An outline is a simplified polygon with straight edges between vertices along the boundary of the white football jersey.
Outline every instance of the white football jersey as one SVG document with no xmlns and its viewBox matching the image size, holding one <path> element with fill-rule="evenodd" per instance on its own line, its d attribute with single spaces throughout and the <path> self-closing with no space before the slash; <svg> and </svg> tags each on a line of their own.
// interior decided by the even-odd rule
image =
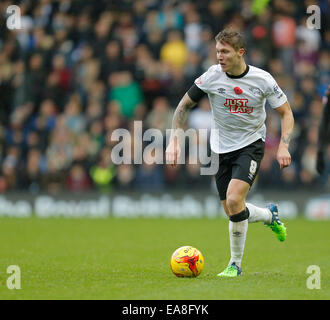
<svg viewBox="0 0 330 320">
<path fill-rule="evenodd" d="M 267 100 L 270 105 L 274 109 L 284 104 L 287 100 L 286 96 L 279 87 L 273 77 L 267 72 L 259 68 L 251 66 L 247 66 L 247 70 L 240 76 L 231 76 L 222 71 L 221 64 L 211 66 L 202 76 L 195 80 L 195 84 L 203 91 L 208 94 L 213 116 L 212 127 L 210 142 L 212 151 L 216 153 L 225 153 L 240 149 L 260 139 L 265 141 L 266 135 L 266 130 L 265 121 L 266 117 L 265 106 Z"/>
</svg>

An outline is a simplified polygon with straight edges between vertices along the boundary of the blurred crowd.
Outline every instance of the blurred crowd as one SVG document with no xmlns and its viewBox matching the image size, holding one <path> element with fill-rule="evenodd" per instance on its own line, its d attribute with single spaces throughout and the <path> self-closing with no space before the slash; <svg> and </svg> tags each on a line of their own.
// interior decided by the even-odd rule
<svg viewBox="0 0 330 320">
<path fill-rule="evenodd" d="M 229 25 L 242 31 L 247 41 L 246 62 L 271 73 L 288 97 L 295 116 L 295 130 L 291 145 L 292 165 L 281 172 L 276 161 L 276 152 L 280 137 L 280 119 L 274 111 L 267 107 L 267 129 L 266 151 L 255 188 L 267 189 L 329 188 L 329 167 L 322 177 L 318 175 L 315 168 L 319 122 L 322 111 L 322 97 L 330 81 L 330 29 L 327 23 L 329 1 L 274 0 L 259 14 L 254 13 L 253 0 L 205 0 L 201 1 L 145 0 L 27 0 L 23 1 L 0 1 L 0 193 L 15 190 L 26 190 L 32 193 L 46 192 L 99 190 L 103 192 L 118 190 L 141 190 L 156 191 L 169 189 L 210 190 L 215 186 L 212 176 L 200 176 L 200 163 L 181 165 L 176 168 L 166 165 L 150 164 L 146 159 L 140 164 L 114 164 L 110 155 L 118 141 L 113 141 L 112 134 L 117 128 L 124 128 L 133 134 L 135 121 L 142 121 L 144 133 L 148 128 L 156 128 L 163 132 L 170 127 L 174 111 L 180 99 L 196 79 L 216 61 L 214 36 L 225 27 Z M 191 111 L 186 128 L 211 129 L 211 111 L 206 97 Z M 6 23 L 6 8 L 13 4 L 19 5 L 21 16 L 21 30 L 8 30 Z M 306 28 L 307 6 L 317 4 L 322 10 L 320 30 Z M 139 152 L 136 141 L 131 145 L 133 152 Z M 159 146 L 164 153 L 165 144 Z"/>
</svg>

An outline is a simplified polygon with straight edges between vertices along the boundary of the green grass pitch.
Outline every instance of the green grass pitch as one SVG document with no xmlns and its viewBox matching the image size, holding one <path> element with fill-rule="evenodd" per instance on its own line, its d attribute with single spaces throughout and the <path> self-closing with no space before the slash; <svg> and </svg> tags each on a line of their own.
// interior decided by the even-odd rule
<svg viewBox="0 0 330 320">
<path fill-rule="evenodd" d="M 330 299 L 330 221 L 311 222 L 302 219 L 286 221 L 288 232 L 287 240 L 282 243 L 277 240 L 269 229 L 264 227 L 262 223 L 249 224 L 243 264 L 243 276 L 239 278 L 219 279 L 216 274 L 224 269 L 229 259 L 228 221 L 220 218 L 215 220 L 201 219 L 178 220 L 172 219 L 69 219 L 44 219 L 32 218 L 26 219 L 0 218 L 0 299 L 125 299 L 129 300 L 144 299 L 153 300 L 184 299 L 218 300 L 223 299 Z M 197 278 L 176 278 L 172 273 L 169 266 L 169 260 L 173 250 L 184 245 L 196 246 L 204 254 L 205 266 L 203 273 Z M 6 268 L 11 265 L 19 265 L 21 272 L 21 289 L 9 290 L 6 285 L 9 275 Z M 321 289 L 307 289 L 306 282 L 309 276 L 306 269 L 311 265 L 319 265 L 321 272 Z"/>
</svg>

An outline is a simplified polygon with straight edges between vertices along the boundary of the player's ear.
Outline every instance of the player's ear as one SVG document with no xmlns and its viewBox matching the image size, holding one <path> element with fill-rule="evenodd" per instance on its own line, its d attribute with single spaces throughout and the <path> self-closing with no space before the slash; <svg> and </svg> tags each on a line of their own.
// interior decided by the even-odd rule
<svg viewBox="0 0 330 320">
<path fill-rule="evenodd" d="M 244 55 L 245 51 L 245 49 L 244 48 L 240 48 L 238 51 L 239 55 L 242 56 Z"/>
</svg>

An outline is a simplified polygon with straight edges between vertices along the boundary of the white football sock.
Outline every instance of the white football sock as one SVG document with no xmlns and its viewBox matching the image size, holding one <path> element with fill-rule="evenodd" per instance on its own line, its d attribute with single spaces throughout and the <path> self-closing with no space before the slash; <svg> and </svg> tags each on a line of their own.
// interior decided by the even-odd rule
<svg viewBox="0 0 330 320">
<path fill-rule="evenodd" d="M 241 263 L 243 255 L 245 243 L 248 227 L 248 221 L 247 219 L 239 222 L 235 222 L 229 221 L 229 234 L 230 240 L 231 258 L 229 264 L 230 265 L 235 262 L 235 264 L 239 267 L 241 267 Z"/>
<path fill-rule="evenodd" d="M 264 222 L 268 224 L 271 223 L 272 219 L 272 215 L 269 209 L 257 207 L 252 204 L 248 203 L 246 203 L 246 207 L 248 208 L 250 214 L 248 220 L 249 223 L 259 222 L 260 221 Z"/>
</svg>

